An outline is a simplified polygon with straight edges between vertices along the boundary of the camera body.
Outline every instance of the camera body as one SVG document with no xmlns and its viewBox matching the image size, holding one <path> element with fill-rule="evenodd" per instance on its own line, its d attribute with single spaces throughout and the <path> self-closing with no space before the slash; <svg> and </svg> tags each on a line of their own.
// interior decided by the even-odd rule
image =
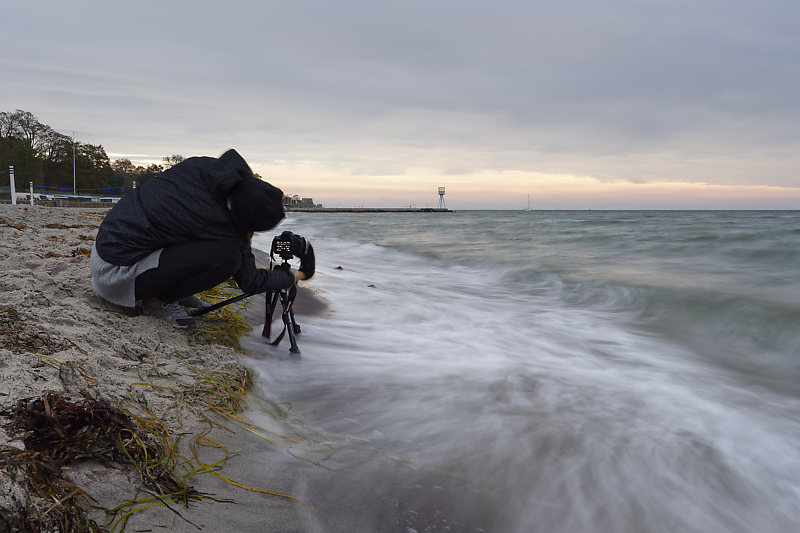
<svg viewBox="0 0 800 533">
<path fill-rule="evenodd" d="M 284 231 L 281 235 L 274 238 L 272 244 L 270 253 L 273 258 L 276 255 L 280 256 L 284 261 L 288 261 L 294 257 L 303 254 L 306 248 L 306 241 L 304 237 L 297 235 L 290 231 Z"/>
</svg>

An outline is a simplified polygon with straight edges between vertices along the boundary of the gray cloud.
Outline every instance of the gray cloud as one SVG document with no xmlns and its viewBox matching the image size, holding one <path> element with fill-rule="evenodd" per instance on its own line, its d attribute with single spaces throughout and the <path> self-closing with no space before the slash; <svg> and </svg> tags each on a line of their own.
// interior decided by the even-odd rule
<svg viewBox="0 0 800 533">
<path fill-rule="evenodd" d="M 723 0 L 506 2 L 436 0 L 395 2 L 241 1 L 226 2 L 139 2 L 134 6 L 107 2 L 23 3 L 1 8 L 6 24 L 0 38 L 5 53 L 0 61 L 3 84 L 0 105 L 4 110 L 27 109 L 57 129 L 72 131 L 85 142 L 102 142 L 109 151 L 162 155 L 173 153 L 214 155 L 232 145 L 259 162 L 314 161 L 358 174 L 400 174 L 416 166 L 446 173 L 504 170 L 573 173 L 639 182 L 660 179 L 797 186 L 798 148 L 800 141 L 800 38 L 794 28 L 800 6 L 787 0 L 764 3 Z"/>
</svg>

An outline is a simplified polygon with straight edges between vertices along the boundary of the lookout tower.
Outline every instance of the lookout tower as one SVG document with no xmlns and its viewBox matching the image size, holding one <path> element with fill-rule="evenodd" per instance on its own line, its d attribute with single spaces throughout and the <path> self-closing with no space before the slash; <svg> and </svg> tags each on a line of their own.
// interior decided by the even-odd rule
<svg viewBox="0 0 800 533">
<path fill-rule="evenodd" d="M 444 199 L 445 191 L 445 187 L 439 187 L 438 189 L 439 201 L 438 205 L 438 209 L 445 209 L 446 211 L 446 207 Z"/>
</svg>

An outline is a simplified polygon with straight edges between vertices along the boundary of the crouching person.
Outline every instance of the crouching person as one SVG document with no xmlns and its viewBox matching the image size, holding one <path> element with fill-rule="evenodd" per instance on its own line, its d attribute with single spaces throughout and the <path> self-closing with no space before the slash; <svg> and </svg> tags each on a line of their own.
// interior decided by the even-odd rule
<svg viewBox="0 0 800 533">
<path fill-rule="evenodd" d="M 245 160 L 233 149 L 218 158 L 204 157 L 189 158 L 167 170 L 151 181 L 127 193 L 107 214 L 100 226 L 91 256 L 92 286 L 96 293 L 109 302 L 126 307 L 135 307 L 135 301 L 141 301 L 143 313 L 168 321 L 176 328 L 187 329 L 196 326 L 195 319 L 187 314 L 183 307 L 201 308 L 207 305 L 195 294 L 213 287 L 232 277 L 243 291 L 253 293 L 281 290 L 313 275 L 313 249 L 303 263 L 311 266 L 296 271 L 258 269 L 250 242 L 254 232 L 272 229 L 285 217 L 281 190 L 255 177 Z"/>
</svg>

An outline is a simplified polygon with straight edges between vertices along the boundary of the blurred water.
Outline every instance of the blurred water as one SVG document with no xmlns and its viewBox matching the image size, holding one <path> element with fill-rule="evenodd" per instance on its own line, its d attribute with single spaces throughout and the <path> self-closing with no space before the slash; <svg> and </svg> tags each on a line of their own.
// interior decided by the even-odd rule
<svg viewBox="0 0 800 533">
<path fill-rule="evenodd" d="M 434 474 L 412 480 L 426 501 L 415 501 L 407 476 L 382 487 L 380 497 L 354 489 L 350 476 L 319 480 L 335 494 L 342 483 L 350 483 L 342 498 L 351 504 L 372 497 L 378 506 L 405 501 L 400 518 L 384 531 L 648 531 L 788 531 L 800 526 L 800 452 L 795 448 L 800 434 L 800 282 L 797 277 L 800 212 L 556 212 L 467 212 L 443 214 L 293 214 L 280 226 L 310 238 L 316 249 L 319 275 L 311 282 L 331 304 L 332 318 L 302 319 L 302 362 L 290 365 L 275 356 L 253 360 L 271 397 L 291 401 L 297 410 L 317 415 L 324 430 L 369 439 L 377 448 L 410 457 L 422 466 L 460 478 L 441 482 L 441 495 L 429 497 L 442 475 Z M 354 473 L 374 483 L 387 477 L 374 464 Z M 255 237 L 254 245 L 267 249 L 272 235 Z"/>
</svg>

